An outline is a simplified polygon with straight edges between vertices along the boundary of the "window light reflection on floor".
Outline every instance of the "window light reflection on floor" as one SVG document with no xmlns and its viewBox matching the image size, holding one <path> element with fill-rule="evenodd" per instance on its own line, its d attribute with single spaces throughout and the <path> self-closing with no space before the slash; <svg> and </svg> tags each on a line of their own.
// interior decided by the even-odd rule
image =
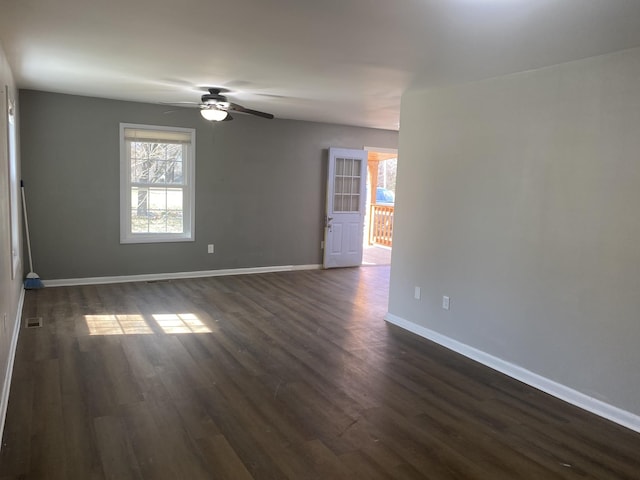
<svg viewBox="0 0 640 480">
<path fill-rule="evenodd" d="M 208 333 L 212 331 L 195 315 L 190 313 L 185 313 L 181 314 L 154 314 L 153 318 L 165 333 L 172 334 L 195 333 Z"/>
<path fill-rule="evenodd" d="M 89 335 L 145 335 L 154 334 L 154 331 L 147 321 L 139 314 L 120 314 L 116 315 L 106 314 L 101 315 L 85 315 L 85 321 L 89 331 Z M 181 313 L 179 314 L 153 314 L 152 316 L 156 324 L 161 328 L 164 333 L 170 334 L 209 333 L 213 331 L 193 313 Z"/>
<path fill-rule="evenodd" d="M 151 328 L 141 315 L 85 315 L 85 319 L 90 335 L 141 335 L 154 334 Z"/>
</svg>

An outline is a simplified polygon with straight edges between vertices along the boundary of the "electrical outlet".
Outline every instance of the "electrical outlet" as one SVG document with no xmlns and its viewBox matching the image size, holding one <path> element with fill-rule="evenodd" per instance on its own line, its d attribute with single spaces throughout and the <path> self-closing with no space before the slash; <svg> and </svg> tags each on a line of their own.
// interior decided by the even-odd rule
<svg viewBox="0 0 640 480">
<path fill-rule="evenodd" d="M 213 254 L 214 252 L 214 244 L 208 244 L 208 252 L 209 254 Z"/>
<path fill-rule="evenodd" d="M 415 286 L 414 289 L 414 299 L 419 300 L 421 297 L 421 289 L 419 286 Z"/>
<path fill-rule="evenodd" d="M 442 308 L 446 310 L 449 310 L 450 308 L 450 297 L 446 296 L 443 296 L 442 299 Z"/>
</svg>

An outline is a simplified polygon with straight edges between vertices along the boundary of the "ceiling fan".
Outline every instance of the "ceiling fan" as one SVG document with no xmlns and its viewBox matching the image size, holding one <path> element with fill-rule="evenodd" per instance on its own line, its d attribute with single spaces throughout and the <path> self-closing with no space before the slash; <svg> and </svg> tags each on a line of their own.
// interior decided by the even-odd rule
<svg viewBox="0 0 640 480">
<path fill-rule="evenodd" d="M 268 119 L 273 119 L 275 115 L 247 108 L 241 105 L 229 101 L 223 93 L 230 92 L 226 88 L 215 87 L 207 89 L 209 93 L 202 95 L 200 103 L 194 102 L 185 102 L 171 103 L 171 105 L 193 105 L 199 107 L 201 115 L 206 119 L 212 121 L 228 121 L 233 119 L 229 113 L 231 112 L 248 114 Z"/>
</svg>

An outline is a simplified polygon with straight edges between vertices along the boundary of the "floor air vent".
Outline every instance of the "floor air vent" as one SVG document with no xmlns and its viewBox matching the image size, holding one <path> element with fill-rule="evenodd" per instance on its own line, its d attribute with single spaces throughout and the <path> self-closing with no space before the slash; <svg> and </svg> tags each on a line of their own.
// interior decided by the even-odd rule
<svg viewBox="0 0 640 480">
<path fill-rule="evenodd" d="M 27 328 L 37 328 L 42 327 L 43 323 L 43 321 L 42 317 L 32 317 L 26 319 L 25 326 Z"/>
</svg>

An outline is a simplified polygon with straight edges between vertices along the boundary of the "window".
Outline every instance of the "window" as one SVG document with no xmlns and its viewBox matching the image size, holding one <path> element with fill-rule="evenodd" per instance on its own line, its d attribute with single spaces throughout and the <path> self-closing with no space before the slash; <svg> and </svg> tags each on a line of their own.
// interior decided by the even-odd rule
<svg viewBox="0 0 640 480">
<path fill-rule="evenodd" d="M 360 212 L 361 206 L 360 198 L 361 168 L 362 160 L 349 158 L 335 157 L 335 164 L 334 202 L 333 209 L 336 212 Z"/>
<path fill-rule="evenodd" d="M 20 202 L 19 198 L 17 164 L 17 146 L 15 102 L 8 86 L 5 86 L 5 93 L 7 109 L 7 137 L 8 161 L 9 173 L 8 177 L 9 183 L 9 214 L 10 218 L 11 252 L 11 264 L 12 262 L 11 278 L 15 279 L 18 275 L 20 267 L 20 239 L 19 206 Z"/>
<path fill-rule="evenodd" d="M 121 154 L 121 243 L 140 243 L 190 241 L 194 240 L 195 156 L 195 129 L 127 124 L 120 124 Z"/>
</svg>

